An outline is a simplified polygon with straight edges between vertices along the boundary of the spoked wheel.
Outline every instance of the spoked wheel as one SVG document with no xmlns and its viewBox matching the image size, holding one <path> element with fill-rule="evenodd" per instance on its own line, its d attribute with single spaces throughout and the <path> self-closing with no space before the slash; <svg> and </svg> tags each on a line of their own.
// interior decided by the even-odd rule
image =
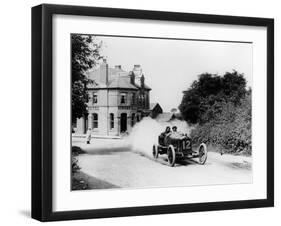
<svg viewBox="0 0 281 226">
<path fill-rule="evenodd" d="M 206 144 L 202 143 L 201 145 L 200 143 L 199 152 L 199 160 L 198 158 L 199 164 L 204 165 L 207 159 L 207 148 Z"/>
<path fill-rule="evenodd" d="M 169 145 L 167 152 L 168 162 L 171 167 L 173 167 L 175 164 L 176 156 L 174 147 L 171 145 Z"/>
<path fill-rule="evenodd" d="M 156 159 L 158 158 L 158 153 L 159 155 L 158 150 L 158 146 L 155 144 L 154 143 L 152 150 L 153 158 Z"/>
</svg>

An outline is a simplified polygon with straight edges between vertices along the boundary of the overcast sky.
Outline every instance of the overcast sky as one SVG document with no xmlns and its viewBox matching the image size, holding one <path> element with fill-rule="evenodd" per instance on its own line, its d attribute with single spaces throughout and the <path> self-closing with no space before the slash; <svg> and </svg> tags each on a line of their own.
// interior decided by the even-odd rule
<svg viewBox="0 0 281 226">
<path fill-rule="evenodd" d="M 169 111 L 173 108 L 177 108 L 181 102 L 182 96 L 182 91 L 187 90 L 193 81 L 197 79 L 199 74 L 207 72 L 221 75 L 227 71 L 237 70 L 239 73 L 243 73 L 247 81 L 247 86 L 252 86 L 252 44 L 246 43 L 213 42 L 209 41 L 174 40 L 141 38 L 113 37 L 98 36 L 98 39 L 103 41 L 102 54 L 107 57 L 107 61 L 110 67 L 114 67 L 114 65 L 121 65 L 124 70 L 128 71 L 132 70 L 134 64 L 140 64 L 144 73 L 146 82 L 152 89 L 150 93 L 150 97 L 151 103 L 156 102 L 160 104 L 164 111 Z"/>
</svg>

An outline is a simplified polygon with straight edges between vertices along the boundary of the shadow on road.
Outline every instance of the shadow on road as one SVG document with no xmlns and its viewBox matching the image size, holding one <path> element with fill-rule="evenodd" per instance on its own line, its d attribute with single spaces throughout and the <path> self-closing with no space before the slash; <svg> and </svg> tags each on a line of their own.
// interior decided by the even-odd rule
<svg viewBox="0 0 281 226">
<path fill-rule="evenodd" d="M 227 166 L 232 168 L 234 169 L 238 169 L 251 170 L 252 168 L 252 167 L 251 163 L 250 163 L 246 161 L 242 162 L 235 162 L 226 164 Z"/>
<path fill-rule="evenodd" d="M 167 156 L 165 155 L 158 156 L 158 158 L 156 160 L 151 156 L 146 155 L 140 152 L 135 152 L 135 153 L 140 155 L 141 156 L 157 162 L 158 163 L 164 165 L 169 166 Z M 178 167 L 192 165 L 199 165 L 199 164 L 196 160 L 190 159 L 177 159 L 174 167 Z"/>
<path fill-rule="evenodd" d="M 108 147 L 109 148 L 105 148 L 93 149 L 95 150 L 88 149 L 84 150 L 85 152 L 86 153 L 90 155 L 111 155 L 116 154 L 122 152 L 128 152 L 130 151 L 129 148 L 125 147 L 116 148 L 112 148 Z"/>
<path fill-rule="evenodd" d="M 111 147 L 95 148 L 90 148 L 92 147 L 86 148 L 81 149 L 83 148 L 77 146 L 73 146 L 72 148 L 72 152 L 76 154 L 81 154 L 98 155 L 110 155 L 122 152 L 128 152 L 130 151 L 129 147 Z"/>
</svg>

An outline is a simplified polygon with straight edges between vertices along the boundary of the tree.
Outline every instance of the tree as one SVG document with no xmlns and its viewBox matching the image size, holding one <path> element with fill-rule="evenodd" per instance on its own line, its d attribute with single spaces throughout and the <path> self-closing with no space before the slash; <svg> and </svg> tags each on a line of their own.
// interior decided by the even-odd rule
<svg viewBox="0 0 281 226">
<path fill-rule="evenodd" d="M 72 123 L 77 119 L 75 118 L 80 118 L 87 113 L 87 105 L 88 97 L 86 87 L 87 89 L 87 84 L 91 82 L 85 75 L 86 71 L 97 65 L 99 60 L 103 57 L 100 56 L 100 50 L 102 42 L 96 40 L 94 36 L 88 35 L 84 35 L 74 34 L 71 36 L 72 54 L 72 62 L 71 66 L 72 72 Z"/>
<path fill-rule="evenodd" d="M 222 89 L 225 96 L 229 97 L 230 101 L 237 105 L 241 103 L 240 101 L 244 96 L 245 98 L 246 90 L 246 81 L 243 75 L 244 74 L 239 74 L 238 72 L 234 70 L 232 73 L 228 72 L 222 77 Z"/>
<path fill-rule="evenodd" d="M 192 89 L 185 91 L 184 94 L 182 101 L 179 107 L 179 109 L 181 113 L 184 120 L 191 123 L 195 123 L 198 121 L 200 113 L 200 104 L 201 98 L 197 90 L 195 89 Z"/>
<path fill-rule="evenodd" d="M 192 83 L 191 87 L 185 91 L 179 108 L 183 117 L 187 122 L 192 123 L 204 123 L 210 120 L 214 117 L 221 112 L 224 105 L 229 102 L 233 103 L 234 105 L 238 105 L 241 103 L 241 99 L 245 96 L 246 92 L 246 81 L 243 75 L 238 73 L 236 70 L 232 72 L 227 72 L 222 76 L 214 74 L 205 73 L 200 75 L 198 79 Z"/>
</svg>

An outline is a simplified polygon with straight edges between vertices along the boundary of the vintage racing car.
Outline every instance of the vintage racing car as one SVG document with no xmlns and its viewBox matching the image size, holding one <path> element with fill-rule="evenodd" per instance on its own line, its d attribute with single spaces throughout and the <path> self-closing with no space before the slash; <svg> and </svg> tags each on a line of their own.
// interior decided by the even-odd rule
<svg viewBox="0 0 281 226">
<path fill-rule="evenodd" d="M 193 150 L 191 138 L 186 135 L 187 134 L 182 134 L 177 132 L 173 132 L 165 133 L 166 132 L 162 133 L 158 136 L 158 144 L 154 144 L 152 150 L 153 157 L 156 159 L 158 158 L 158 155 L 167 154 L 168 163 L 172 168 L 175 164 L 176 160 L 178 160 L 198 158 L 198 163 L 204 165 L 207 159 L 207 147 L 205 143 L 201 143 L 197 149 L 198 150 Z"/>
</svg>

